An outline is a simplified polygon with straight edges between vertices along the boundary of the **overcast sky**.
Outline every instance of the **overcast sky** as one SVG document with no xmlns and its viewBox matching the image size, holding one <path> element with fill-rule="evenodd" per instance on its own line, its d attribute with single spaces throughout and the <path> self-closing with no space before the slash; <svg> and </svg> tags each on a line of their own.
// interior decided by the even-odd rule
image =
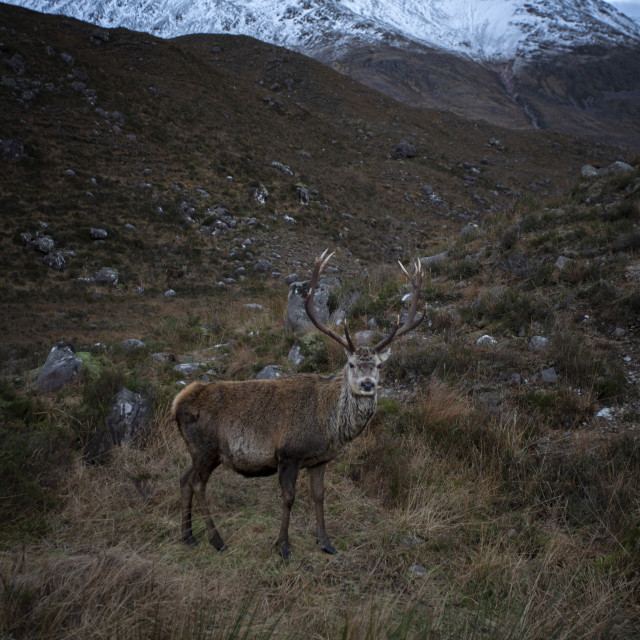
<svg viewBox="0 0 640 640">
<path fill-rule="evenodd" d="M 640 0 L 607 0 L 613 5 L 620 11 L 636 21 L 640 23 Z"/>
</svg>

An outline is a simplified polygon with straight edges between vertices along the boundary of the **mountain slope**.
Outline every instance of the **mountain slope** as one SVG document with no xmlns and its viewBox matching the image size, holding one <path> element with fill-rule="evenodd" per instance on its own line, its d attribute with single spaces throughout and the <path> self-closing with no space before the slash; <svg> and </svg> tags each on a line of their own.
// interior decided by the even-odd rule
<svg viewBox="0 0 640 640">
<path fill-rule="evenodd" d="M 379 0 L 348 0 L 340 3 L 326 0 L 283 2 L 271 0 L 230 0 L 212 3 L 201 0 L 171 0 L 132 2 L 117 0 L 20 0 L 14 3 L 36 10 L 69 15 L 107 27 L 122 27 L 151 33 L 166 38 L 195 33 L 229 33 L 247 35 L 315 55 L 337 45 L 350 46 L 359 41 L 374 42 L 405 39 L 426 46 L 463 54 L 480 61 L 508 60 L 543 53 L 550 50 L 561 51 L 588 44 L 631 45 L 640 42 L 640 27 L 610 5 L 600 0 L 545 0 L 534 4 L 521 0 L 447 0 L 383 2 Z"/>
<path fill-rule="evenodd" d="M 279 2 L 259 0 L 205 2 L 201 0 L 124 1 L 10 0 L 15 4 L 42 11 L 66 14 L 107 27 L 120 26 L 168 38 L 192 33 L 219 33 L 244 34 L 307 54 L 363 83 L 410 105 L 449 109 L 464 116 L 516 128 L 548 128 L 572 134 L 585 134 L 626 147 L 640 148 L 640 27 L 601 0 L 546 0 L 534 4 L 519 0 L 458 0 L 454 2 L 405 0 L 395 3 L 372 0 Z"/>
</svg>

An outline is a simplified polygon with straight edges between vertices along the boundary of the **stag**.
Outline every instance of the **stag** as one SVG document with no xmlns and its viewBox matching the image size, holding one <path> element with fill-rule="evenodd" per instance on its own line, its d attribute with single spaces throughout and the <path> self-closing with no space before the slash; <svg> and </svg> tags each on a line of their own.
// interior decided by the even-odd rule
<svg viewBox="0 0 640 640">
<path fill-rule="evenodd" d="M 325 553 L 337 553 L 326 532 L 324 514 L 324 476 L 326 464 L 335 457 L 346 444 L 360 434 L 375 413 L 380 369 L 390 353 L 388 346 L 394 339 L 416 328 L 424 319 L 426 311 L 416 319 L 422 276 L 421 264 L 417 261 L 413 277 L 400 265 L 414 288 L 408 316 L 401 326 L 399 317 L 393 331 L 373 347 L 354 345 L 345 323 L 345 337 L 338 335 L 317 318 L 313 304 L 318 278 L 333 255 L 325 251 L 315 262 L 305 306 L 309 318 L 317 328 L 344 347 L 348 362 L 336 376 L 301 374 L 281 379 L 205 383 L 196 381 L 180 392 L 173 401 L 172 412 L 192 458 L 192 465 L 181 479 L 182 541 L 189 545 L 196 545 L 192 529 L 192 502 L 195 493 L 204 513 L 208 540 L 220 552 L 226 547 L 212 519 L 206 503 L 205 488 L 214 469 L 222 464 L 247 477 L 278 474 L 283 504 L 281 524 L 276 545 L 281 556 L 286 559 L 291 555 L 288 530 L 299 470 L 307 468 L 316 517 L 316 542 Z"/>
</svg>

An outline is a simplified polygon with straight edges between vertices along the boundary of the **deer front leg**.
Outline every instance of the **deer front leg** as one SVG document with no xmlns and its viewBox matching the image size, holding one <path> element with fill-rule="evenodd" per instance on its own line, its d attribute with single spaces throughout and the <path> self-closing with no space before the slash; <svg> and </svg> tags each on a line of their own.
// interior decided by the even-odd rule
<svg viewBox="0 0 640 640">
<path fill-rule="evenodd" d="M 296 462 L 280 463 L 278 471 L 282 494 L 283 506 L 281 525 L 279 534 L 276 545 L 280 554 L 284 559 L 288 559 L 291 555 L 288 533 L 291 509 L 293 505 L 295 497 L 295 486 L 299 469 L 297 461 Z"/>
<path fill-rule="evenodd" d="M 337 553 L 326 534 L 324 516 L 324 475 L 326 464 L 322 464 L 309 469 L 310 486 L 316 513 L 316 542 L 325 553 L 332 554 Z"/>
</svg>

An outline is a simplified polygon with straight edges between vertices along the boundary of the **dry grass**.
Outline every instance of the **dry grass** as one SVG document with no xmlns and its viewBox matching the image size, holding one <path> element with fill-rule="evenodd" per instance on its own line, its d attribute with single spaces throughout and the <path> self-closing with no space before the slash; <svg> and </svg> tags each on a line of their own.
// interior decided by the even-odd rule
<svg viewBox="0 0 640 640">
<path fill-rule="evenodd" d="M 293 559 L 286 564 L 272 551 L 280 509 L 276 479 L 247 480 L 229 472 L 216 470 L 209 487 L 209 500 L 229 547 L 222 555 L 203 543 L 189 550 L 178 542 L 179 520 L 178 479 L 189 458 L 164 410 L 157 415 L 154 439 L 145 451 L 123 446 L 107 466 L 88 466 L 77 460 L 63 484 L 64 507 L 52 518 L 51 529 L 43 541 L 7 548 L 0 559 L 3 584 L 3 633 L 16 638 L 234 637 L 236 626 L 251 637 L 369 638 L 386 637 L 474 638 L 629 637 L 640 618 L 634 595 L 638 578 L 620 571 L 614 563 L 602 563 L 602 545 L 535 517 L 535 505 L 512 512 L 496 507 L 502 484 L 493 474 L 434 452 L 417 432 L 403 442 L 412 479 L 401 506 L 386 506 L 370 489 L 367 475 L 355 482 L 343 470 L 369 450 L 379 432 L 367 433 L 350 447 L 343 461 L 331 466 L 327 479 L 327 525 L 341 553 L 335 557 L 323 556 L 313 546 L 313 512 L 303 473 L 292 521 Z M 464 404 L 440 387 L 426 396 L 439 401 L 438 417 L 460 418 Z"/>
</svg>

